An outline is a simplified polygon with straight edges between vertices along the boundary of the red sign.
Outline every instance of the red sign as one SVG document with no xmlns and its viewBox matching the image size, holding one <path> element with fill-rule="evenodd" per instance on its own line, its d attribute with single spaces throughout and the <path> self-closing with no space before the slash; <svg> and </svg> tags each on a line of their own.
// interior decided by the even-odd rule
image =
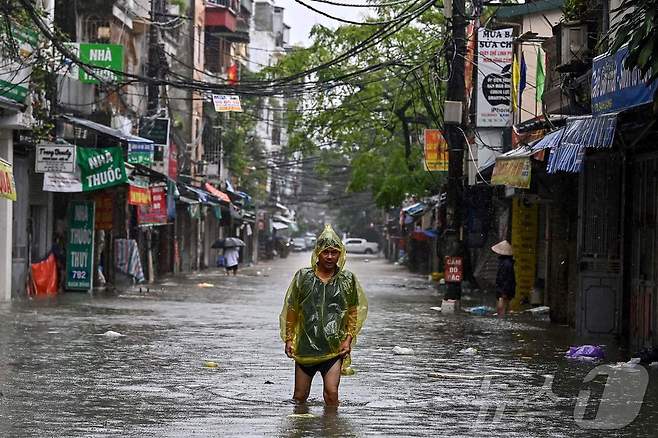
<svg viewBox="0 0 658 438">
<path fill-rule="evenodd" d="M 94 197 L 95 205 L 95 229 L 100 230 L 112 230 L 113 226 L 113 214 L 114 198 L 109 192 L 100 192 Z"/>
<path fill-rule="evenodd" d="M 178 175 L 178 165 L 177 156 L 178 158 L 177 152 L 178 148 L 176 143 L 174 141 L 170 141 L 169 147 L 168 168 L 168 174 L 171 179 L 176 180 Z"/>
<path fill-rule="evenodd" d="M 151 193 L 148 187 L 142 187 L 131 185 L 129 185 L 128 204 L 132 205 L 141 206 L 149 206 L 151 203 Z"/>
<path fill-rule="evenodd" d="M 138 222 L 140 225 L 155 224 L 167 224 L 167 213 L 166 192 L 164 187 L 158 186 L 156 187 L 151 187 L 150 192 L 151 204 L 148 206 L 140 206 L 138 209 Z"/>
<path fill-rule="evenodd" d="M 446 256 L 444 264 L 444 276 L 445 282 L 461 282 L 463 278 L 463 257 Z"/>
</svg>

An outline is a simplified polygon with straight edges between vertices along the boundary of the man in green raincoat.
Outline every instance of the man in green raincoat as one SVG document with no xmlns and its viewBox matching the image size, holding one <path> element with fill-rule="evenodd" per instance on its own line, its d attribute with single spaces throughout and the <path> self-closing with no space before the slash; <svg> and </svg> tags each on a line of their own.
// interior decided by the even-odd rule
<svg viewBox="0 0 658 438">
<path fill-rule="evenodd" d="M 345 246 L 330 225 L 326 225 L 324 230 L 317 239 L 311 260 L 311 266 L 297 271 L 287 291 L 280 317 L 281 336 L 285 344 L 285 354 L 295 360 L 295 385 L 293 398 L 298 402 L 304 402 L 308 397 L 314 375 L 319 371 L 323 379 L 323 394 L 326 405 L 338 406 L 338 390 L 341 374 L 352 374 L 350 353 L 353 345 L 367 315 L 367 301 L 361 286 L 353 273 L 344 269 L 346 258 Z"/>
</svg>

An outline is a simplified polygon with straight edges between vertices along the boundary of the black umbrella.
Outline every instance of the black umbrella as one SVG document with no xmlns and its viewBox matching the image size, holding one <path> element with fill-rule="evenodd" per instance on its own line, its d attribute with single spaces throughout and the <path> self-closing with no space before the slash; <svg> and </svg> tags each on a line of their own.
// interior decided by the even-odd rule
<svg viewBox="0 0 658 438">
<path fill-rule="evenodd" d="M 212 248 L 225 248 L 238 247 L 242 247 L 246 246 L 245 242 L 238 238 L 234 237 L 229 237 L 224 239 L 219 239 L 213 243 Z"/>
</svg>

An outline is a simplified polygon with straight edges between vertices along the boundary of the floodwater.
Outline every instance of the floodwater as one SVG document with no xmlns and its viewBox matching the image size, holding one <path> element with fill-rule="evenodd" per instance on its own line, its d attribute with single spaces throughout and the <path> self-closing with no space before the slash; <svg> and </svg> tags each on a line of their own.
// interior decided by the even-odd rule
<svg viewBox="0 0 658 438">
<path fill-rule="evenodd" d="M 441 305 L 438 293 L 422 278 L 376 257 L 354 256 L 347 263 L 363 283 L 370 302 L 369 317 L 352 355 L 357 375 L 343 378 L 340 389 L 341 405 L 336 412 L 323 409 L 320 375 L 315 380 L 308 405 L 300 407 L 291 403 L 293 363 L 285 357 L 278 332 L 278 317 L 284 292 L 295 269 L 309 263 L 309 253 L 296 253 L 284 260 L 275 260 L 242 270 L 237 277 L 226 277 L 216 270 L 169 280 L 145 293 L 135 290 L 118 296 L 102 297 L 71 293 L 52 301 L 14 303 L 0 308 L 0 436 L 16 437 L 75 436 L 167 437 L 212 436 L 504 436 L 508 437 L 653 436 L 658 425 L 656 380 L 658 369 L 624 370 L 622 390 L 609 398 L 603 392 L 605 376 L 583 384 L 584 377 L 599 364 L 564 360 L 564 350 L 577 341 L 570 330 L 527 315 L 501 319 L 464 314 L 444 315 L 430 307 Z M 632 412 L 635 407 L 640 413 L 617 421 L 612 431 L 592 429 L 606 424 L 604 414 Z M 603 363 L 614 363 L 629 358 L 608 345 L 609 356 Z M 412 348 L 414 355 L 393 355 L 393 346 Z M 578 394 L 585 390 L 582 407 L 584 411 L 574 417 Z M 490 297 L 470 296 L 474 304 L 494 304 Z M 649 376 L 645 393 L 637 377 Z M 217 363 L 216 369 L 203 366 L 209 360 Z M 110 330 L 123 336 L 102 336 Z M 640 400 L 634 404 L 632 398 L 640 390 Z M 472 346 L 476 353 L 459 352 Z"/>
</svg>

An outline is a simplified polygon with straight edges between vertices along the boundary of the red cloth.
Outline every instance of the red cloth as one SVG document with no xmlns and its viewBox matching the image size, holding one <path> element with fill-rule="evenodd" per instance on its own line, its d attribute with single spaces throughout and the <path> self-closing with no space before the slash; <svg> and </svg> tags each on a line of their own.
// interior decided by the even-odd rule
<svg viewBox="0 0 658 438">
<path fill-rule="evenodd" d="M 55 295 L 58 291 L 58 273 L 56 259 L 54 255 L 50 254 L 47 259 L 35 264 L 31 264 L 32 278 L 32 293 L 37 296 L 46 295 Z"/>
</svg>

